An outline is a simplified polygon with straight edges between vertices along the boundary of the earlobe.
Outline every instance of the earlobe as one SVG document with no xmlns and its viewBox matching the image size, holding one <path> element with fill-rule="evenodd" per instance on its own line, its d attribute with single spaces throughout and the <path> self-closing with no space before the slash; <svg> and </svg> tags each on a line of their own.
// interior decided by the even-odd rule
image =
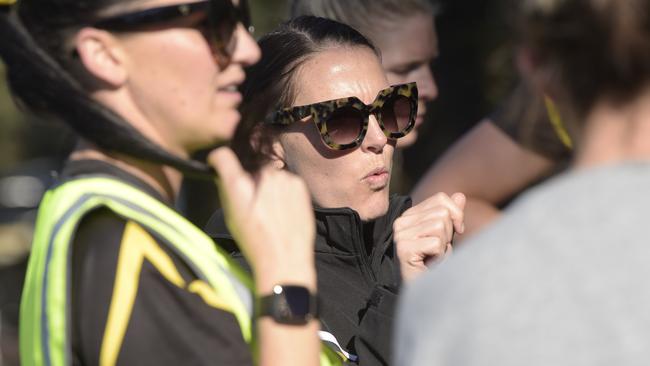
<svg viewBox="0 0 650 366">
<path fill-rule="evenodd" d="M 525 47 L 518 49 L 516 57 L 516 63 L 520 74 L 529 87 L 541 94 L 551 95 L 553 94 L 551 89 L 553 82 L 551 74 L 547 68 L 543 67 L 539 59 L 531 49 Z"/>
<path fill-rule="evenodd" d="M 277 140 L 272 143 L 271 163 L 272 167 L 277 168 L 275 169 L 281 170 L 286 169 L 286 163 L 284 157 L 285 157 L 283 145 Z"/>
<path fill-rule="evenodd" d="M 123 50 L 120 46 L 118 40 L 108 32 L 93 28 L 83 28 L 77 34 L 75 41 L 76 50 L 83 66 L 89 74 L 99 81 L 113 87 L 117 87 L 123 84 L 127 78 L 127 74 L 124 62 L 125 59 Z"/>
</svg>

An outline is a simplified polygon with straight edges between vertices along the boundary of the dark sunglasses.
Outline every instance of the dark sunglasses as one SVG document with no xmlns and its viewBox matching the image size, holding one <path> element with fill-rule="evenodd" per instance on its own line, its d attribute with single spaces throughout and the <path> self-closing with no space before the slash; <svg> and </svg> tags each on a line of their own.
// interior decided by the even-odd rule
<svg viewBox="0 0 650 366">
<path fill-rule="evenodd" d="M 417 84 L 411 83 L 392 86 L 379 92 L 373 104 L 367 105 L 355 97 L 350 97 L 316 103 L 309 105 L 285 108 L 271 114 L 265 119 L 264 124 L 281 125 L 289 125 L 306 117 L 311 116 L 318 129 L 324 143 L 333 150 L 345 150 L 354 148 L 362 144 L 368 129 L 369 119 L 370 114 L 375 115 L 380 127 L 387 138 L 397 139 L 405 136 L 414 128 L 417 113 L 418 95 Z"/>
<path fill-rule="evenodd" d="M 132 31 L 141 29 L 148 26 L 162 25 L 198 14 L 204 14 L 204 19 L 200 25 L 208 31 L 206 37 L 214 52 L 219 66 L 227 66 L 231 59 L 236 46 L 236 39 L 234 35 L 237 25 L 241 22 L 250 32 L 254 31 L 251 25 L 248 5 L 246 0 L 240 0 L 238 6 L 233 5 L 232 0 L 208 0 L 202 1 L 157 7 L 114 16 L 94 22 L 93 27 L 114 31 Z"/>
</svg>

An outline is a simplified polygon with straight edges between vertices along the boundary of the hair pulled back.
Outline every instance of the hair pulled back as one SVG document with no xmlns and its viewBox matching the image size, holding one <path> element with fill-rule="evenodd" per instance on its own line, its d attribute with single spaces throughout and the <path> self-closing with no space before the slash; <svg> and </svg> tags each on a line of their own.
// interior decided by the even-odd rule
<svg viewBox="0 0 650 366">
<path fill-rule="evenodd" d="M 379 57 L 379 53 L 373 44 L 359 32 L 349 26 L 330 19 L 312 16 L 302 16 L 282 24 L 275 30 L 261 38 L 258 42 L 262 52 L 262 58 L 258 63 L 247 69 L 247 76 L 242 88 L 244 100 L 242 107 L 242 121 L 235 135 L 233 147 L 249 170 L 254 170 L 267 160 L 270 143 L 270 136 L 259 131 L 260 124 L 268 114 L 277 109 L 290 107 L 295 99 L 294 79 L 297 71 L 302 65 L 320 52 L 330 49 L 346 47 L 364 47 L 370 49 Z M 250 140 L 250 135 L 259 138 L 254 147 Z"/>
<path fill-rule="evenodd" d="M 535 62 L 550 71 L 561 93 L 560 98 L 566 101 L 578 120 L 583 120 L 599 99 L 605 97 L 617 103 L 624 103 L 645 89 L 650 81 L 650 0 L 521 0 L 521 14 L 520 18 L 524 45 L 530 50 Z"/>
<path fill-rule="evenodd" d="M 10 88 L 18 103 L 32 112 L 47 118 L 55 118 L 64 122 L 83 138 L 108 151 L 116 152 L 162 164 L 172 166 L 189 175 L 207 176 L 211 170 L 207 165 L 175 156 L 152 142 L 110 109 L 95 101 L 89 95 L 89 76 L 81 66 L 70 43 L 75 33 L 111 8 L 130 1 L 118 0 L 20 0 L 17 5 L 0 7 L 0 56 L 5 64 Z"/>
</svg>

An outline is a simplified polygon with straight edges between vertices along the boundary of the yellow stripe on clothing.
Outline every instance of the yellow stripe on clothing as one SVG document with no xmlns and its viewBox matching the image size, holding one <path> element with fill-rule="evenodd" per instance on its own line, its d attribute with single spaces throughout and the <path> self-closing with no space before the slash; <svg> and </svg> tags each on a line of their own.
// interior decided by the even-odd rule
<svg viewBox="0 0 650 366">
<path fill-rule="evenodd" d="M 133 309 L 138 290 L 141 271 L 144 260 L 148 260 L 160 273 L 165 279 L 180 288 L 186 289 L 187 284 L 179 272 L 170 256 L 161 248 L 153 237 L 137 223 L 129 221 L 126 225 L 122 239 L 117 268 L 113 293 L 100 353 L 100 366 L 111 366 L 116 364 Z M 217 295 L 215 291 L 205 282 L 198 280 L 192 282 L 187 290 L 200 296 L 207 305 L 227 311 L 231 311 L 231 307 Z"/>
<path fill-rule="evenodd" d="M 573 149 L 573 142 L 561 119 L 559 111 L 553 100 L 549 97 L 545 95 L 544 100 L 548 115 L 550 121 L 552 125 L 557 136 L 563 144 L 563 145 L 569 149 Z"/>
<path fill-rule="evenodd" d="M 224 310 L 232 313 L 233 311 L 231 305 L 222 298 L 218 296 L 214 289 L 207 283 L 203 281 L 199 280 L 195 280 L 189 285 L 188 290 L 190 292 L 196 294 L 201 297 L 204 302 L 210 306 Z"/>
</svg>

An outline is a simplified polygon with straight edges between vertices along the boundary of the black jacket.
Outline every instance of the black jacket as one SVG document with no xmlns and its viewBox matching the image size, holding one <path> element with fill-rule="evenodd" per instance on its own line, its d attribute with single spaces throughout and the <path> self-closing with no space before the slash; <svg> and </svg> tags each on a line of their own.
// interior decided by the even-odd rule
<svg viewBox="0 0 650 366">
<path fill-rule="evenodd" d="M 341 347 L 350 353 L 357 356 L 360 365 L 388 365 L 390 358 L 392 327 L 397 295 L 401 280 L 399 265 L 392 238 L 393 234 L 392 226 L 395 219 L 411 206 L 410 197 L 394 196 L 390 200 L 388 214 L 370 223 L 362 223 L 358 214 L 350 208 L 332 209 L 316 208 L 317 234 L 315 246 L 321 321 L 323 330 L 333 334 Z M 222 211 L 217 211 L 206 226 L 206 232 L 218 241 L 221 246 L 232 250 L 234 256 L 244 260 L 225 225 Z"/>
</svg>

